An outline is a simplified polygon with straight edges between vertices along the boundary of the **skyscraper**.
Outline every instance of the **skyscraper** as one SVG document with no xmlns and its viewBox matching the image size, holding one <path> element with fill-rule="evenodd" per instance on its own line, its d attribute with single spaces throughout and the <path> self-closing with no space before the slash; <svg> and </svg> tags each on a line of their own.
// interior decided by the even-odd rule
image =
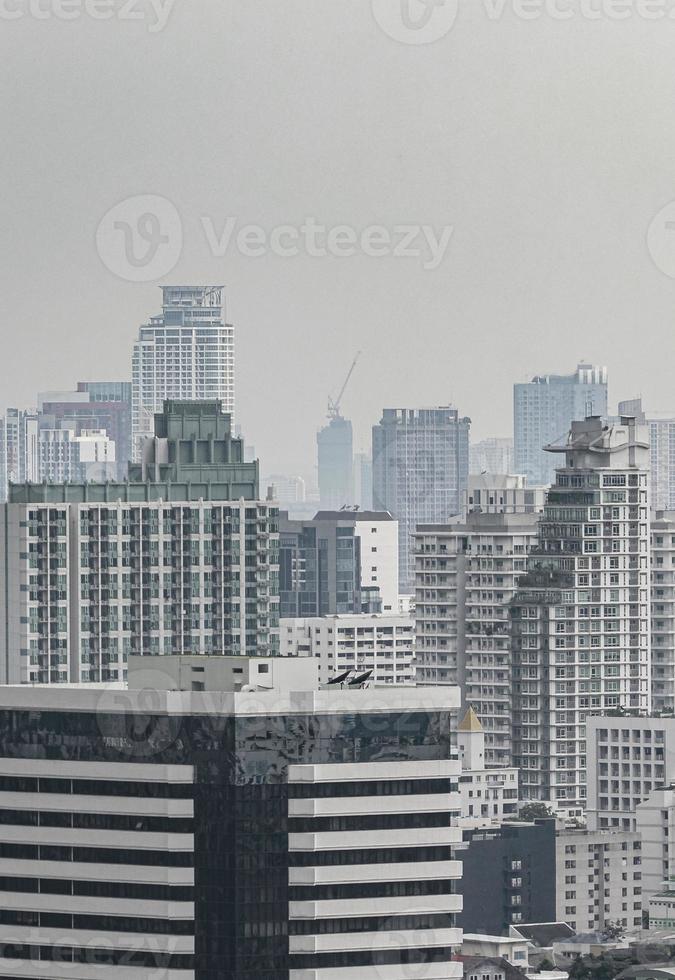
<svg viewBox="0 0 675 980">
<path fill-rule="evenodd" d="M 461 512 L 463 492 L 467 489 L 468 478 L 470 418 L 460 418 L 457 409 L 448 406 L 428 409 L 385 409 L 380 423 L 372 428 L 373 472 L 373 505 L 375 510 L 390 512 L 399 522 L 399 583 L 401 592 L 411 592 L 414 584 L 414 554 L 410 540 L 418 524 L 443 523 Z"/>
<path fill-rule="evenodd" d="M 353 473 L 353 443 L 352 422 L 339 415 L 330 418 L 329 424 L 322 428 L 317 435 L 319 492 L 321 505 L 325 510 L 336 510 L 343 506 L 352 504 L 354 500 Z"/>
<path fill-rule="evenodd" d="M 597 417 L 573 423 L 565 451 L 565 466 L 557 471 L 555 484 L 549 492 L 536 546 L 512 604 L 513 763 L 521 769 L 521 798 L 559 801 L 563 805 L 584 805 L 587 790 L 586 719 L 590 712 L 615 709 L 648 712 L 650 705 L 650 610 L 649 445 L 647 428 L 629 417 L 609 426 Z"/>
<path fill-rule="evenodd" d="M 608 385 L 608 368 L 579 364 L 575 373 L 567 376 L 550 375 L 536 376 L 530 383 L 514 384 L 514 438 L 515 472 L 526 476 L 530 485 L 549 484 L 555 480 L 555 462 L 544 450 L 544 446 L 559 443 L 566 437 L 572 421 L 578 421 L 594 415 L 606 417 L 607 413 Z"/>
<path fill-rule="evenodd" d="M 235 404 L 234 359 L 234 327 L 226 322 L 222 286 L 195 287 L 166 286 L 162 288 L 163 298 L 162 313 L 151 318 L 150 323 L 141 327 L 133 353 L 132 418 L 134 440 L 133 455 L 137 462 L 141 457 L 140 443 L 143 437 L 152 436 L 154 415 L 161 410 L 165 399 L 190 400 L 220 400 L 224 410 L 233 417 Z"/>
</svg>

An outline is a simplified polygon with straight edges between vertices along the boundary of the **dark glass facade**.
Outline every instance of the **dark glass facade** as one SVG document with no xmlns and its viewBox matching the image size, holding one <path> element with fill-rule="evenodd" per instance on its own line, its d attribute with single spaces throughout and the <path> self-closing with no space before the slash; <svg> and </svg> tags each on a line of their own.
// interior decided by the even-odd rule
<svg viewBox="0 0 675 980">
<path fill-rule="evenodd" d="M 510 826 L 465 832 L 465 848 L 456 854 L 463 864 L 463 876 L 457 888 L 463 896 L 463 910 L 458 917 L 458 924 L 465 932 L 492 935 L 507 935 L 511 925 L 530 922 L 553 922 L 556 918 L 556 865 L 555 820 L 541 820 L 532 825 Z"/>
<path fill-rule="evenodd" d="M 175 923 L 175 934 L 195 935 L 195 955 L 168 956 L 165 965 L 194 970 L 199 980 L 287 980 L 289 969 L 425 961 L 441 955 L 436 949 L 400 951 L 289 955 L 289 934 L 367 930 L 366 920 L 323 920 L 317 923 L 289 922 L 289 867 L 303 865 L 303 854 L 289 853 L 289 795 L 302 798 L 303 790 L 287 783 L 289 764 L 442 760 L 454 757 L 451 711 L 333 714 L 295 714 L 261 717 L 211 714 L 177 716 L 3 709 L 0 713 L 0 757 L 110 763 L 132 762 L 193 765 L 195 784 L 170 786 L 161 783 L 123 784 L 105 780 L 5 776 L 0 785 L 0 808 L 3 792 L 72 793 L 73 809 L 62 817 L 71 826 L 89 826 L 77 803 L 80 794 L 127 795 L 194 798 L 194 818 L 157 818 L 168 831 L 194 832 L 194 852 L 20 844 L 0 845 L 0 856 L 64 862 L 64 876 L 52 880 L 53 894 L 92 894 L 124 898 L 195 900 L 195 920 Z M 194 888 L 137 885 L 68 879 L 68 861 L 194 867 Z M 145 917 L 79 916 L 16 912 L 30 925 L 106 929 L 129 933 L 166 931 L 166 922 Z M 384 849 L 312 855 L 311 864 L 336 863 L 340 854 L 353 854 L 352 862 L 448 860 L 450 848 Z M 66 962 L 86 962 L 87 950 L 20 945 L 5 950 L 5 957 L 50 959 L 62 955 Z M 448 780 L 408 780 L 395 783 L 400 793 L 449 792 Z M 396 923 L 397 928 L 444 928 L 452 923 L 452 915 L 434 916 Z M 368 884 L 362 896 L 396 894 L 402 883 Z M 33 879 L 7 879 L 8 892 L 34 891 Z M 432 882 L 410 883 L 400 894 L 434 894 Z M 135 829 L 123 813 L 100 821 L 117 829 Z M 42 824 L 42 811 L 31 817 L 25 810 L 15 811 L 18 823 Z M 342 794 L 345 790 L 329 783 L 322 792 Z M 382 821 L 401 820 L 401 815 L 382 815 Z M 16 914 L 6 908 L 2 922 Z M 372 817 L 366 817 L 363 827 L 372 827 Z"/>
</svg>

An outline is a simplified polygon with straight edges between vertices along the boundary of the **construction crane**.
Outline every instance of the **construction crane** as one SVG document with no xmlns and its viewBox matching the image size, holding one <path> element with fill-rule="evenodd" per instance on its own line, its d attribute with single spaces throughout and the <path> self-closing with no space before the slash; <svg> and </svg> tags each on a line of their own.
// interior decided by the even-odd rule
<svg viewBox="0 0 675 980">
<path fill-rule="evenodd" d="M 331 420 L 341 418 L 340 408 L 340 404 L 357 363 L 361 355 L 362 351 L 358 351 L 355 357 L 340 391 L 335 401 L 329 395 L 328 406 L 328 418 Z"/>
</svg>

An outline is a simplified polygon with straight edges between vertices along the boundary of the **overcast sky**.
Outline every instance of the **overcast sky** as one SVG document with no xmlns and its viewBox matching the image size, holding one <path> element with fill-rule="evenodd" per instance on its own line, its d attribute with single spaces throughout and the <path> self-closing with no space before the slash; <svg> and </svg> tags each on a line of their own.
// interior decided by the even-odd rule
<svg viewBox="0 0 675 980">
<path fill-rule="evenodd" d="M 39 0 L 50 15 L 40 19 L 28 8 L 38 0 L 0 0 L 4 173 L 0 186 L 2 254 L 0 405 L 33 405 L 37 390 L 70 387 L 80 378 L 127 378 L 137 326 L 160 308 L 158 282 L 134 282 L 105 266 L 96 244 L 97 227 L 109 209 L 131 196 L 156 195 L 174 203 L 183 235 L 174 266 L 159 282 L 226 283 L 229 315 L 237 329 L 237 415 L 266 472 L 310 473 L 328 394 L 338 390 L 357 349 L 364 352 L 342 406 L 355 423 L 357 448 L 365 447 L 383 406 L 454 404 L 473 420 L 473 438 L 512 434 L 512 383 L 545 371 L 571 372 L 580 358 L 609 366 L 611 402 L 642 392 L 650 409 L 675 412 L 675 279 L 675 245 L 660 218 L 647 245 L 651 220 L 675 197 L 675 19 L 646 20 L 633 10 L 629 20 L 588 16 L 601 0 L 588 0 L 568 19 L 522 19 L 509 1 L 500 17 L 488 0 L 462 0 L 454 28 L 428 44 L 424 32 L 444 33 L 447 23 L 408 27 L 396 1 L 324 0 L 176 0 L 172 10 L 153 11 L 149 0 L 135 0 L 141 20 L 127 20 L 119 0 L 111 21 L 84 12 L 70 22 L 56 16 L 57 0 Z M 354 256 L 308 256 L 302 237 L 296 255 L 246 255 L 233 239 L 220 257 L 209 243 L 231 217 L 242 226 L 299 228 L 308 217 L 320 225 L 353 228 Z M 401 225 L 453 230 L 444 255 L 369 255 L 383 239 L 360 238 L 369 225 L 386 228 L 396 248 Z M 426 12 L 410 0 L 411 18 Z"/>
</svg>

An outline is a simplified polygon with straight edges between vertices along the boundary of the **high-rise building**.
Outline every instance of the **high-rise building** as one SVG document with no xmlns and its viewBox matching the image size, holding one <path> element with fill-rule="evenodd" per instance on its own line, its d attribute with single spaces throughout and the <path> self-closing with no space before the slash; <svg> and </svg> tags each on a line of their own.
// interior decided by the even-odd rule
<svg viewBox="0 0 675 980">
<path fill-rule="evenodd" d="M 373 482 L 372 459 L 369 453 L 365 453 L 361 452 L 354 455 L 354 503 L 359 506 L 362 510 L 373 510 Z"/>
<path fill-rule="evenodd" d="M 133 454 L 137 462 L 141 457 L 141 442 L 144 437 L 152 436 L 154 415 L 161 410 L 165 400 L 218 400 L 233 419 L 235 404 L 234 351 L 234 327 L 226 322 L 223 288 L 218 286 L 198 287 L 164 286 L 162 313 L 151 318 L 148 324 L 141 327 L 133 350 L 132 422 L 134 441 Z"/>
<path fill-rule="evenodd" d="M 122 382 L 81 382 L 75 391 L 45 391 L 38 395 L 40 439 L 40 480 L 56 483 L 67 480 L 99 479 L 123 480 L 126 476 L 128 464 L 131 457 L 131 402 L 129 397 L 132 385 Z M 91 432 L 100 432 L 100 438 L 106 438 L 111 446 L 104 454 L 102 449 L 96 455 L 105 456 L 104 462 L 109 465 L 107 469 L 92 470 L 91 477 L 84 470 L 78 471 L 81 446 L 83 462 L 92 462 L 87 447 L 91 441 Z"/>
<path fill-rule="evenodd" d="M 0 503 L 7 499 L 9 484 L 30 481 L 40 480 L 38 417 L 37 412 L 8 408 L 4 416 L 0 416 Z"/>
<path fill-rule="evenodd" d="M 461 980 L 458 882 L 463 868 L 453 855 L 461 832 L 453 825 L 459 806 L 455 692 L 418 691 L 413 688 L 319 689 L 315 679 L 301 680 L 311 663 L 272 658 L 132 658 L 129 690 L 16 688 L 0 687 L 4 731 L 0 751 L 0 864 L 3 876 L 3 942 L 0 951 L 0 975 L 16 977 L 49 976 L 63 980 L 104 976 L 114 980 L 189 980 L 226 977 L 230 980 L 330 980 L 422 976 L 431 980 Z"/>
<path fill-rule="evenodd" d="M 538 514 L 475 513 L 469 514 L 466 522 L 449 525 L 420 525 L 416 537 L 416 656 L 418 684 L 430 686 L 460 684 L 463 705 L 473 705 L 484 729 L 486 762 L 490 765 L 509 766 L 512 758 L 512 686 L 509 617 L 509 603 L 516 593 L 519 581 L 526 571 L 526 560 L 537 539 Z"/>
<path fill-rule="evenodd" d="M 613 425 L 597 417 L 573 423 L 565 448 L 565 466 L 557 470 L 540 526 L 537 547 L 530 556 L 527 576 L 520 581 L 518 592 L 512 603 L 512 686 L 514 763 L 520 768 L 522 797 L 584 805 L 587 793 L 586 716 L 610 708 L 648 712 L 650 704 L 650 583 L 649 498 L 649 445 L 647 429 L 628 417 Z"/>
<path fill-rule="evenodd" d="M 258 463 L 244 463 L 242 442 L 231 437 L 230 418 L 216 402 L 168 402 L 156 421 L 156 436 L 144 444 L 144 462 L 130 466 L 128 481 L 103 483 L 23 484 L 12 487 L 0 524 L 0 679 L 12 683 L 35 682 L 54 683 L 123 680 L 129 654 L 205 653 L 267 656 L 278 652 L 278 508 L 271 502 L 259 500 Z"/>
<path fill-rule="evenodd" d="M 606 417 L 608 409 L 608 369 L 581 363 L 574 374 L 567 376 L 551 375 L 535 376 L 530 383 L 514 384 L 514 438 L 515 472 L 526 476 L 531 485 L 550 485 L 555 479 L 555 461 L 543 451 L 546 445 L 559 443 L 566 438 L 572 421 L 578 421 L 594 415 Z"/>
<path fill-rule="evenodd" d="M 512 438 L 489 438 L 470 445 L 470 458 L 469 462 L 471 474 L 491 473 L 498 474 L 510 474 L 517 472 L 514 468 L 514 442 Z"/>
<path fill-rule="evenodd" d="M 353 443 L 352 422 L 339 415 L 330 418 L 329 424 L 322 428 L 317 435 L 319 495 L 322 509 L 335 510 L 354 503 L 353 457 Z"/>
<path fill-rule="evenodd" d="M 652 512 L 651 533 L 651 662 L 652 708 L 656 712 L 675 712 L 675 512 Z"/>
<path fill-rule="evenodd" d="M 310 521 L 290 520 L 283 513 L 280 522 L 280 606 L 282 618 L 291 618 L 372 612 L 396 613 L 398 609 L 398 527 L 390 514 L 352 510 L 339 511 L 320 511 Z"/>
<path fill-rule="evenodd" d="M 648 426 L 650 437 L 651 504 L 653 510 L 664 511 L 675 511 L 675 415 L 666 413 L 650 413 L 648 417 L 643 409 L 641 398 L 619 402 L 619 416 L 634 416 L 636 420 Z"/>
<path fill-rule="evenodd" d="M 470 419 L 460 416 L 456 409 L 449 407 L 428 409 L 385 409 L 380 423 L 373 427 L 373 499 L 375 510 L 388 510 L 399 523 L 399 589 L 401 593 L 411 592 L 414 587 L 415 561 L 411 538 L 419 524 L 444 523 L 461 512 L 463 494 L 468 483 L 469 439 Z"/>
<path fill-rule="evenodd" d="M 41 428 L 39 434 L 39 462 L 41 479 L 50 482 L 77 482 L 114 480 L 117 478 L 116 449 L 115 444 L 104 431 L 82 429 L 78 435 L 75 430 L 70 428 L 47 429 Z"/>
</svg>

